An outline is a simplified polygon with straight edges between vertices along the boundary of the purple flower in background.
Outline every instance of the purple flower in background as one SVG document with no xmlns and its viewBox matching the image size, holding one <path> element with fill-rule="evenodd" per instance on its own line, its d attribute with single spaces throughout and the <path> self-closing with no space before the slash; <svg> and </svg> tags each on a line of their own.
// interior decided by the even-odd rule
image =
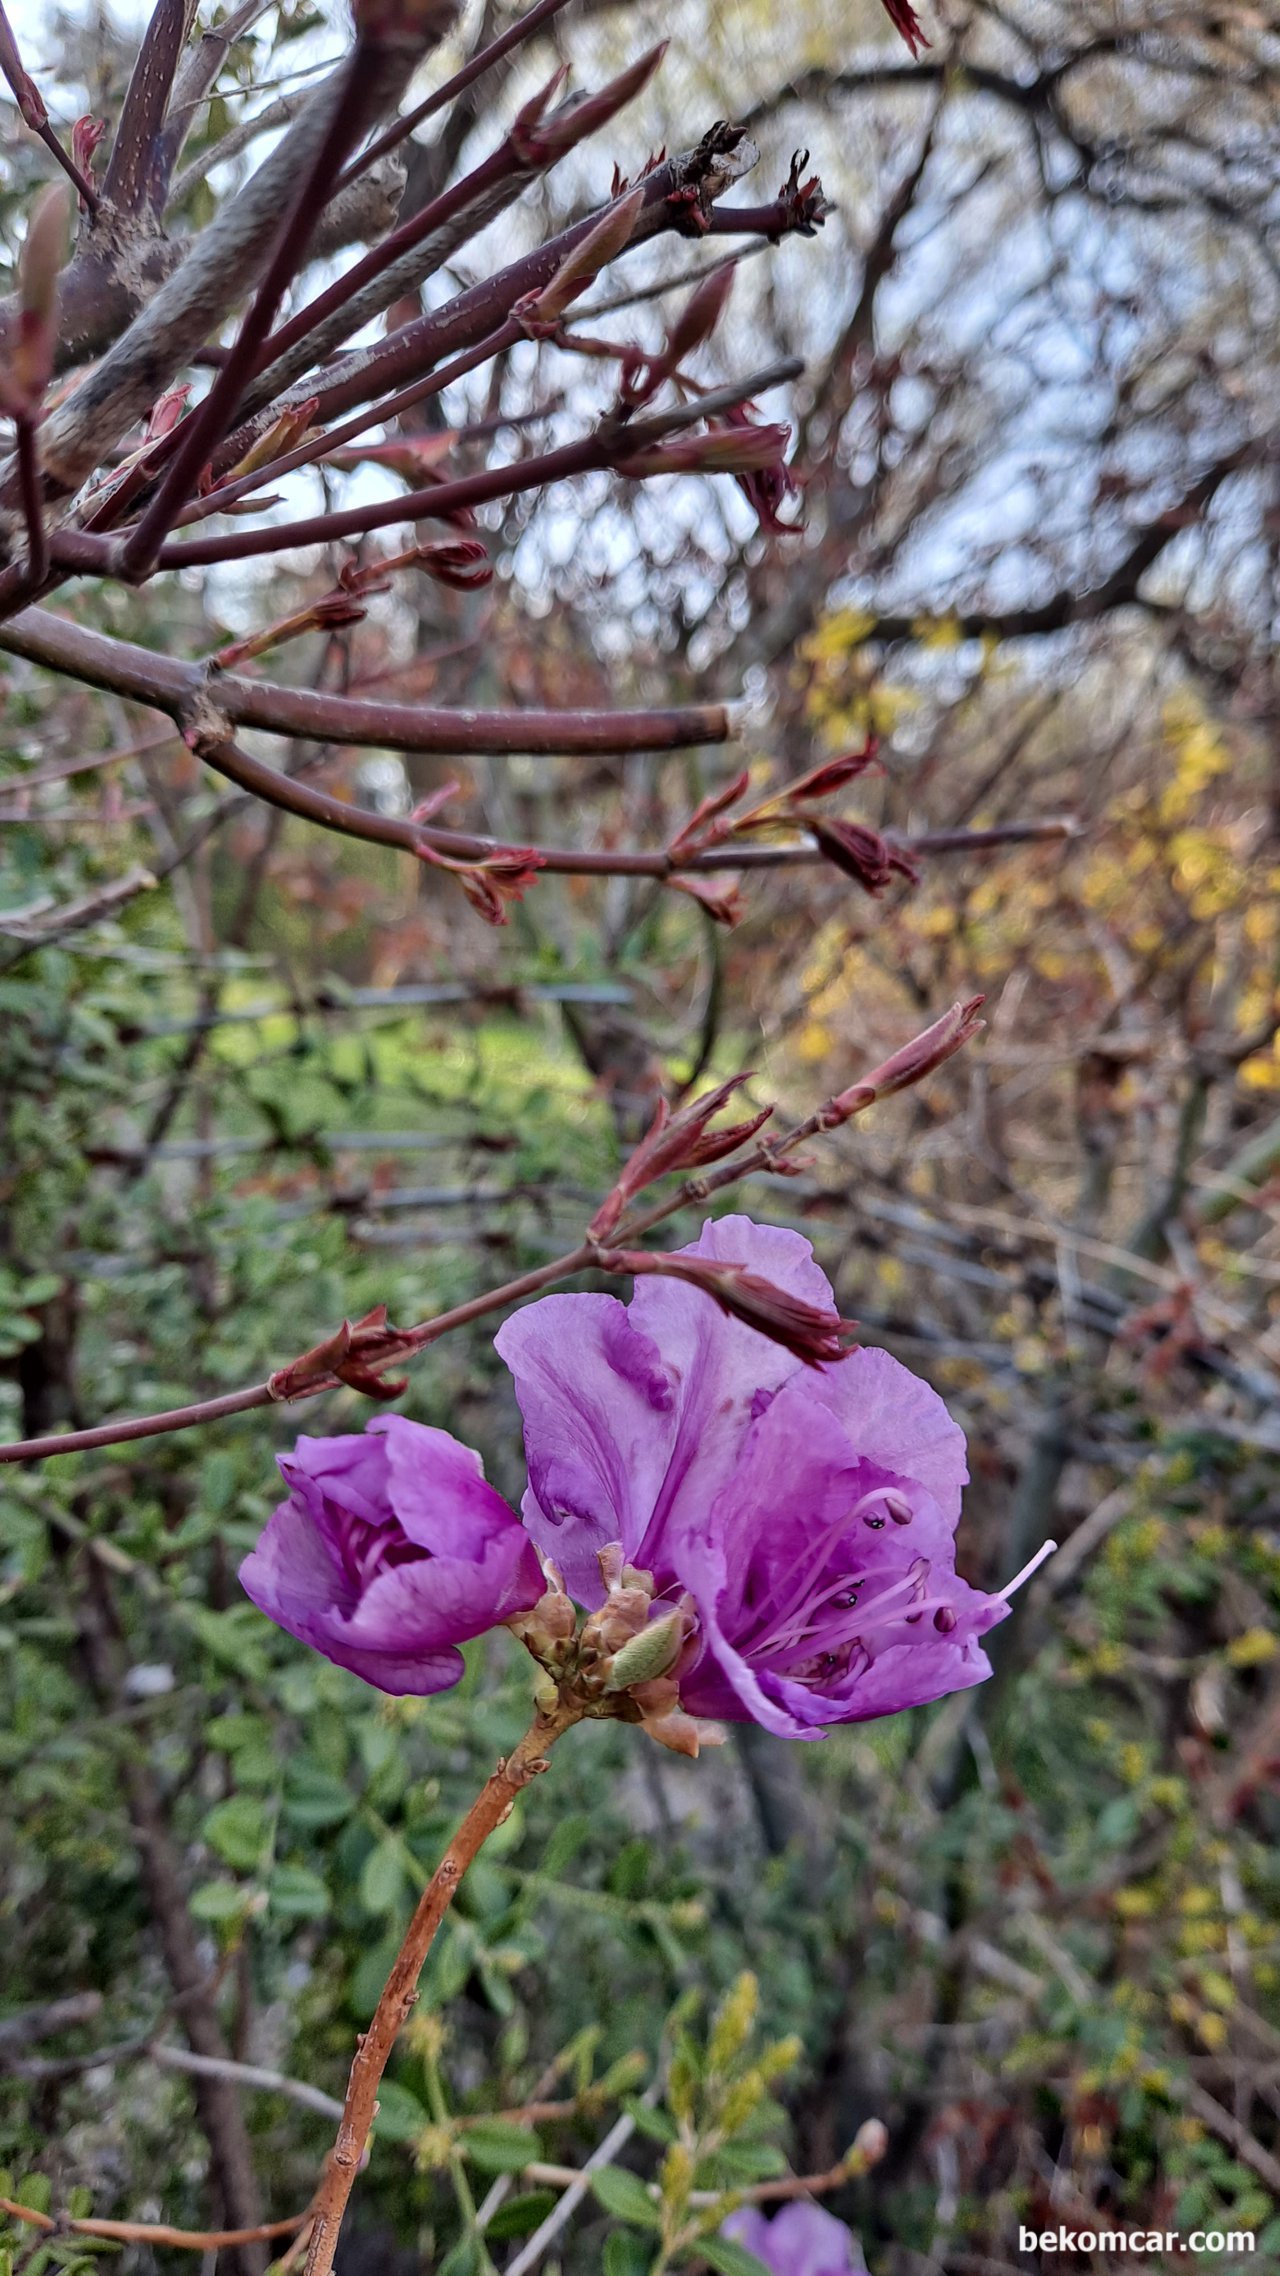
<svg viewBox="0 0 1280 2276">
<path fill-rule="evenodd" d="M 866 2265 L 858 2241 L 844 2225 L 811 2200 L 798 2200 L 788 2204 L 770 2221 L 755 2207 L 742 2208 L 724 2223 L 721 2233 L 754 2254 L 774 2276 L 866 2276 Z"/>
<path fill-rule="evenodd" d="M 782 1736 L 821 1737 L 825 1725 L 882 1716 L 977 1684 L 991 1672 L 977 1639 L 1007 1614 L 1006 1596 L 974 1591 L 954 1571 L 954 1537 L 967 1470 L 963 1435 L 934 1391 L 881 1350 L 859 1350 L 834 1363 L 811 1367 L 680 1279 L 643 1278 L 628 1306 L 602 1293 L 543 1298 L 504 1323 L 495 1344 L 513 1373 L 523 1414 L 529 1481 L 522 1512 L 531 1536 L 562 1571 L 569 1592 L 590 1608 L 604 1600 L 598 1552 L 617 1542 L 627 1563 L 654 1575 L 659 1615 L 688 1591 L 697 1618 L 678 1670 L 681 1703 L 691 1715 L 758 1722 Z M 708 1225 L 686 1256 L 739 1264 L 802 1303 L 833 1313 L 832 1290 L 800 1235 L 731 1216 Z"/>
<path fill-rule="evenodd" d="M 257 1606 L 281 1627 L 374 1686 L 393 1694 L 426 1694 L 448 1689 L 465 1666 L 457 1646 L 534 1605 L 545 1586 L 532 1544 L 503 1499 L 485 1482 L 480 1457 L 443 1431 L 391 1415 L 374 1420 L 364 1433 L 328 1439 L 303 1439 L 278 1463 L 289 1490 L 239 1571 L 242 1585 Z"/>
</svg>

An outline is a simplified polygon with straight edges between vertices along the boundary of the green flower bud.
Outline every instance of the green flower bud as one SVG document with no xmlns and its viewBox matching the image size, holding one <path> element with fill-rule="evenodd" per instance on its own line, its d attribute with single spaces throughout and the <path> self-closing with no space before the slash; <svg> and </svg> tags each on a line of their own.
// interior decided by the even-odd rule
<svg viewBox="0 0 1280 2276">
<path fill-rule="evenodd" d="M 649 1623 L 624 1643 L 614 1656 L 605 1686 L 606 1692 L 615 1692 L 656 1679 L 666 1673 L 675 1663 L 684 1640 L 686 1616 L 678 1610 Z"/>
</svg>

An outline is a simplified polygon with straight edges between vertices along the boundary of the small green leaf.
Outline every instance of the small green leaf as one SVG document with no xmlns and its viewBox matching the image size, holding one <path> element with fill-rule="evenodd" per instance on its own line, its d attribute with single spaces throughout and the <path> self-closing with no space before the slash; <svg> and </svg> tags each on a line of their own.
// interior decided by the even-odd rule
<svg viewBox="0 0 1280 2276">
<path fill-rule="evenodd" d="M 193 1891 L 189 1900 L 189 1908 L 197 1919 L 210 1923 L 219 1923 L 238 1917 L 246 1911 L 253 1895 L 253 1890 L 246 1885 L 223 1879 L 202 1884 Z"/>
<path fill-rule="evenodd" d="M 767 2265 L 754 2254 L 735 2241 L 723 2236 L 715 2236 L 699 2240 L 699 2250 L 710 2268 L 716 2271 L 718 2276 L 771 2276 Z"/>
<path fill-rule="evenodd" d="M 533 2232 L 553 2209 L 558 2200 L 553 2190 L 535 2190 L 509 2199 L 499 2207 L 488 2223 L 485 2232 L 489 2239 L 500 2241 L 526 2236 Z"/>
<path fill-rule="evenodd" d="M 667 2145 L 677 2141 L 678 2132 L 675 2122 L 665 2110 L 652 2107 L 636 2096 L 623 2096 L 622 2107 L 631 2116 L 638 2130 L 652 2140 Z"/>
<path fill-rule="evenodd" d="M 606 2237 L 603 2255 L 603 2276 L 647 2276 L 652 2262 L 652 2247 L 633 2231 L 619 2228 Z"/>
<path fill-rule="evenodd" d="M 375 1915 L 392 1914 L 398 1910 L 405 1884 L 404 1864 L 398 1844 L 390 1840 L 382 1842 L 371 1851 L 361 1872 L 359 1886 L 360 1899 L 366 1910 Z"/>
<path fill-rule="evenodd" d="M 378 2090 L 379 2107 L 374 2129 L 379 2138 L 390 2141 L 413 2141 L 424 2132 L 429 2122 L 427 2112 L 413 2094 L 397 2082 L 383 2079 Z"/>
<path fill-rule="evenodd" d="M 468 2234 L 457 2241 L 437 2267 L 437 2276 L 479 2276 L 481 2266 L 479 2238 Z"/>
<path fill-rule="evenodd" d="M 251 1871 L 259 1864 L 269 1833 L 269 1818 L 263 1803 L 251 1795 L 238 1794 L 213 1809 L 205 1819 L 202 1829 L 203 1838 L 226 1863 L 240 1870 Z"/>
<path fill-rule="evenodd" d="M 312 1762 L 304 1759 L 291 1765 L 285 1780 L 283 1814 L 289 1822 L 302 1828 L 314 1830 L 340 1823 L 351 1814 L 355 1806 L 355 1797 L 342 1781 Z"/>
<path fill-rule="evenodd" d="M 659 2210 L 639 2176 L 623 2168 L 603 2167 L 591 2176 L 592 2191 L 604 2210 L 618 2219 L 646 2228 L 655 2229 L 661 2226 Z"/>
<path fill-rule="evenodd" d="M 324 1917 L 330 1909 L 330 1895 L 324 1880 L 310 1869 L 297 1865 L 281 1865 L 274 1870 L 268 1883 L 269 1909 L 273 1915 L 284 1918 L 317 1919 Z"/>
<path fill-rule="evenodd" d="M 483 2119 L 465 2128 L 461 2138 L 461 2145 L 468 2159 L 482 2171 L 492 2173 L 517 2172 L 540 2157 L 542 2147 L 537 2134 L 532 2128 L 499 2119 Z"/>
</svg>

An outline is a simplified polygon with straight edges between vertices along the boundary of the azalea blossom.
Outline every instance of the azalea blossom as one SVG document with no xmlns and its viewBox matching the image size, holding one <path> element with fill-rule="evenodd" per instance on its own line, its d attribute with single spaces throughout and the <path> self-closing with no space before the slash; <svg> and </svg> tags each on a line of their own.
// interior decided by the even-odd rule
<svg viewBox="0 0 1280 2276">
<path fill-rule="evenodd" d="M 458 1646 L 532 1607 L 545 1587 L 534 1548 L 505 1501 L 485 1482 L 480 1457 L 446 1433 L 395 1415 L 375 1419 L 364 1433 L 326 1439 L 301 1438 L 279 1465 L 289 1490 L 239 1574 L 244 1589 L 264 1613 L 299 1639 L 384 1692 L 427 1695 L 453 1686 L 464 1670 Z"/>
<path fill-rule="evenodd" d="M 524 1419 L 528 1480 L 522 1515 L 530 1533 L 580 1603 L 592 1609 L 604 1600 L 599 1554 L 617 1544 L 628 1566 L 654 1576 L 656 1615 L 691 1599 L 693 1618 L 678 1675 L 681 1704 L 692 1716 L 756 1721 L 778 1734 L 816 1739 L 828 1725 L 879 1717 L 980 1683 L 991 1671 L 978 1639 L 1007 1614 L 1007 1591 L 989 1596 L 956 1575 L 954 1538 L 967 1471 L 964 1437 L 935 1392 L 886 1353 L 867 1349 L 815 1366 L 719 1307 L 705 1289 L 680 1278 L 641 1278 L 629 1306 L 605 1294 L 549 1295 L 506 1321 L 495 1342 L 512 1373 Z M 684 1257 L 741 1267 L 803 1306 L 834 1317 L 832 1290 L 801 1235 L 734 1215 L 709 1224 Z"/>
<path fill-rule="evenodd" d="M 744 2207 L 725 2221 L 721 2233 L 756 2256 L 772 2276 L 866 2276 L 866 2265 L 859 2243 L 847 2227 L 812 2200 L 797 2200 L 785 2206 L 770 2220 L 756 2207 Z"/>
</svg>

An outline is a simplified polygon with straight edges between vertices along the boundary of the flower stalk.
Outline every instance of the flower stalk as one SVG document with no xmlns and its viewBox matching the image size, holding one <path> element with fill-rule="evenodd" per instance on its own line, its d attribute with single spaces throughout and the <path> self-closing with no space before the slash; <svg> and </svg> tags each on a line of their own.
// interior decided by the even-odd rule
<svg viewBox="0 0 1280 2276">
<path fill-rule="evenodd" d="M 488 1839 L 508 1817 L 521 1791 L 547 1768 L 550 1747 L 581 1718 L 583 1710 L 571 1696 L 556 1694 L 553 1704 L 540 1704 L 536 1717 L 511 1755 L 500 1762 L 460 1823 L 420 1899 L 368 2027 L 358 2043 L 347 2086 L 343 2115 L 310 2210 L 312 2231 L 305 2276 L 329 2276 L 347 2206 L 377 2112 L 377 2090 L 400 2031 L 412 2011 L 423 1966 L 465 1874 Z"/>
</svg>

